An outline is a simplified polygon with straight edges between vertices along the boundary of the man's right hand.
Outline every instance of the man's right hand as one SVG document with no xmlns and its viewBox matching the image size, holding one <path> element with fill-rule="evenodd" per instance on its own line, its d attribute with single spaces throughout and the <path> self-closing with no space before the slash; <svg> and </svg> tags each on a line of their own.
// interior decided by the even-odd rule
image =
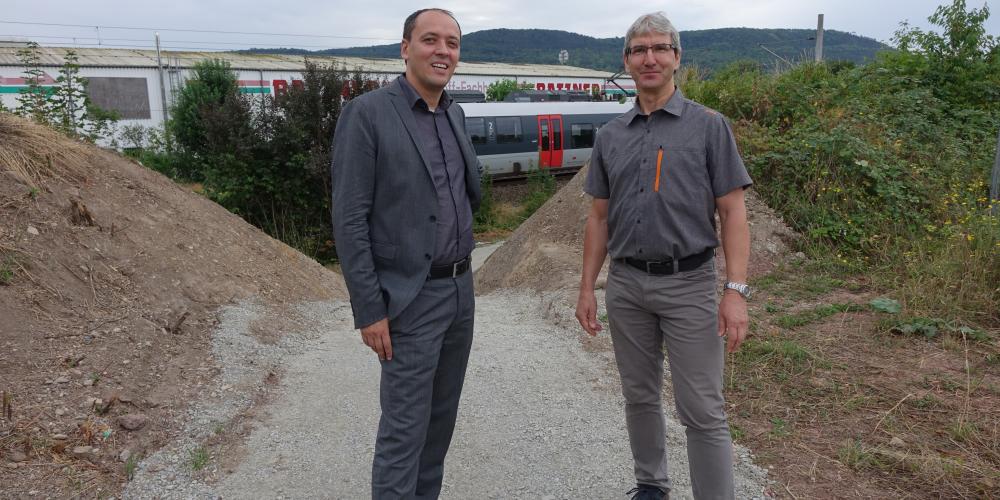
<svg viewBox="0 0 1000 500">
<path fill-rule="evenodd" d="M 594 336 L 604 328 L 597 320 L 597 306 L 595 294 L 592 290 L 588 293 L 587 291 L 582 289 L 579 295 L 576 311 L 576 317 L 580 324 L 589 335 Z"/>
<path fill-rule="evenodd" d="M 378 355 L 380 360 L 388 361 L 392 359 L 392 349 L 389 331 L 389 321 L 387 317 L 377 322 L 367 326 L 361 329 L 361 333 L 364 343 L 372 349 Z"/>
</svg>

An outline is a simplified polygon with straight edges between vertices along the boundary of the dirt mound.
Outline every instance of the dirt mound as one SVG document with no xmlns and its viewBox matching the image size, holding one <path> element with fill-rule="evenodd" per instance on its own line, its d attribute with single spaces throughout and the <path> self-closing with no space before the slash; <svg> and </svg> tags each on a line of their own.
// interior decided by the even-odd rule
<svg viewBox="0 0 1000 500">
<path fill-rule="evenodd" d="M 490 256 L 476 275 L 477 293 L 485 293 L 500 288 L 524 287 L 539 292 L 546 292 L 569 289 L 576 291 L 580 277 L 584 225 L 592 199 L 582 191 L 589 164 L 579 171 L 575 177 L 533 215 L 521 225 L 499 249 Z M 747 193 L 748 217 L 751 230 L 751 251 L 750 276 L 759 276 L 771 271 L 782 260 L 789 257 L 789 245 L 796 237 L 795 233 L 790 229 L 750 189 Z M 724 278 L 724 256 L 720 248 L 716 258 L 720 271 L 720 279 Z"/>
<path fill-rule="evenodd" d="M 347 298 L 340 277 L 205 198 L 132 161 L 5 114 L 0 114 L 0 391 L 6 393 L 0 421 L 0 474 L 4 491 L 56 496 L 108 496 L 119 489 L 127 468 L 122 451 L 138 457 L 158 448 L 175 433 L 188 403 L 215 371 L 208 342 L 220 305 L 247 299 L 276 310 L 295 302 Z M 261 326 L 259 334 L 270 342 L 281 335 L 280 326 Z"/>
</svg>

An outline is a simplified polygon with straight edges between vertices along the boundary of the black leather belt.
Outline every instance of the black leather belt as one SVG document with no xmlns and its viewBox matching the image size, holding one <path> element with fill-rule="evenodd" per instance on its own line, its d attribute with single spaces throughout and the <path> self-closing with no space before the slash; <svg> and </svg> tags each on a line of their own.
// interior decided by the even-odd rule
<svg viewBox="0 0 1000 500">
<path fill-rule="evenodd" d="M 471 259 L 467 257 L 452 264 L 442 265 L 432 265 L 427 279 L 434 279 L 453 278 L 461 275 L 468 271 L 471 267 Z"/>
<path fill-rule="evenodd" d="M 616 261 L 624 263 L 652 275 L 668 275 L 678 272 L 694 270 L 709 260 L 714 257 L 714 249 L 710 248 L 700 253 L 683 258 L 676 261 L 676 271 L 674 259 L 670 259 L 659 261 L 647 261 L 627 257 L 616 259 Z"/>
</svg>

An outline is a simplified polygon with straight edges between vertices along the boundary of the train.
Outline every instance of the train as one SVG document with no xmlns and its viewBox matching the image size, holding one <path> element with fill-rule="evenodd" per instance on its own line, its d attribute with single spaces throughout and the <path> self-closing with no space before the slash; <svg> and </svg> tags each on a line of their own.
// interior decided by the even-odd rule
<svg viewBox="0 0 1000 500">
<path fill-rule="evenodd" d="M 483 168 L 495 179 L 519 178 L 534 170 L 547 169 L 552 173 L 573 172 L 580 169 L 589 159 L 597 132 L 604 124 L 633 108 L 633 103 L 603 102 L 544 102 L 522 103 L 499 102 L 495 103 L 460 103 L 466 115 L 465 128 Z"/>
</svg>

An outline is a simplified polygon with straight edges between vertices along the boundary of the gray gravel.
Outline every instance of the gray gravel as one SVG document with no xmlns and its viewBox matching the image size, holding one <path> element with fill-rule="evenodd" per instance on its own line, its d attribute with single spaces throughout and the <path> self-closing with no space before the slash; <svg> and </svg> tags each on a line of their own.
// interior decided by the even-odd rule
<svg viewBox="0 0 1000 500">
<path fill-rule="evenodd" d="M 184 437 L 143 461 L 125 492 L 125 498 L 312 498 L 369 499 L 370 466 L 378 415 L 378 362 L 351 327 L 350 308 L 344 303 L 300 304 L 301 328 L 273 346 L 260 344 L 246 334 L 251 320 L 264 313 L 258 305 L 242 304 L 224 310 L 213 350 L 223 370 L 217 382 L 192 409 Z M 476 335 L 453 445 L 447 461 L 442 499 L 619 499 L 634 484 L 620 392 L 610 353 L 605 349 L 585 350 L 565 295 L 534 296 L 512 291 L 502 291 L 477 298 Z M 222 457 L 212 456 L 204 471 L 192 474 L 190 453 L 235 416 L 249 409 L 268 372 L 281 370 L 281 382 L 266 407 L 267 413 L 246 439 L 237 465 L 230 471 L 221 471 Z M 683 430 L 673 419 L 668 425 L 674 498 L 691 498 Z M 737 447 L 737 497 L 762 498 L 767 484 L 766 473 L 752 464 L 748 451 Z"/>
</svg>

